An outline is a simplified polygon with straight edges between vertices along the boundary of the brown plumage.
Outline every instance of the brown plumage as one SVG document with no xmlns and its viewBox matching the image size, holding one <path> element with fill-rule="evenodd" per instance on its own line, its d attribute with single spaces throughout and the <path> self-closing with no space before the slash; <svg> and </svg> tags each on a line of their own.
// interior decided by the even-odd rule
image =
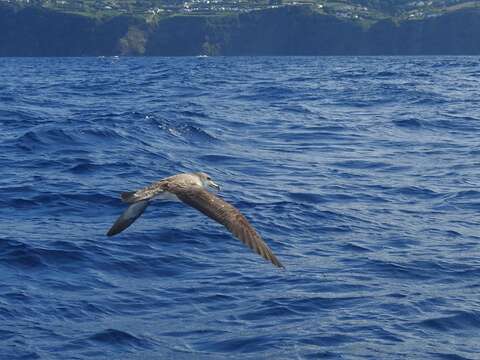
<svg viewBox="0 0 480 360">
<path fill-rule="evenodd" d="M 271 250 L 241 212 L 233 206 L 214 194 L 205 189 L 210 186 L 219 189 L 218 185 L 214 183 L 208 175 L 204 173 L 190 173 L 186 174 L 179 174 L 159 181 L 143 189 L 133 192 L 122 193 L 122 200 L 131 204 L 127 210 L 122 214 L 106 235 L 112 236 L 122 231 L 132 224 L 143 212 L 153 198 L 173 199 L 177 199 L 201 212 L 224 226 L 236 237 L 255 252 L 278 267 L 284 267 Z"/>
</svg>

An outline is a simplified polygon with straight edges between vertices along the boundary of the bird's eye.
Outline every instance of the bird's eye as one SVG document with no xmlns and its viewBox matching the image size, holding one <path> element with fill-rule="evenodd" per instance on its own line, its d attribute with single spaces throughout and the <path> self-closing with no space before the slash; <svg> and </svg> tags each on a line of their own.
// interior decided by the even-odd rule
<svg viewBox="0 0 480 360">
<path fill-rule="evenodd" d="M 209 176 L 208 175 L 207 180 L 211 180 L 211 177 Z"/>
</svg>

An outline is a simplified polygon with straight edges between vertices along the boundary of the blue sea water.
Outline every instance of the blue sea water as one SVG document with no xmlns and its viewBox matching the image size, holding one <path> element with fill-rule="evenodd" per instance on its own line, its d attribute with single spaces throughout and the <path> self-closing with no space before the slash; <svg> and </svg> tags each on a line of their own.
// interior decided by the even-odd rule
<svg viewBox="0 0 480 360">
<path fill-rule="evenodd" d="M 480 359 L 480 57 L 221 57 L 211 58 L 0 58 L 0 359 Z M 173 173 L 206 170 L 223 187 L 220 195 L 243 211 L 287 268 L 279 271 L 231 236 L 225 229 L 194 210 L 177 203 L 153 203 L 136 223 L 115 238 L 104 235 L 124 208 L 118 193 L 136 189 Z"/>
</svg>

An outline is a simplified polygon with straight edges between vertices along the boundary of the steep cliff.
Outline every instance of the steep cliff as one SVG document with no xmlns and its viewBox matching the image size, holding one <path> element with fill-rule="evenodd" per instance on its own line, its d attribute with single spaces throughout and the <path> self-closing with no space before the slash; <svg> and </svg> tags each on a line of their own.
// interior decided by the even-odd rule
<svg viewBox="0 0 480 360">
<path fill-rule="evenodd" d="M 364 35 L 362 27 L 355 23 L 348 21 L 343 21 L 331 16 L 322 15 L 312 10 L 308 7 L 283 7 L 283 8 L 251 12 L 239 15 L 225 16 L 208 16 L 203 17 L 181 16 L 170 18 L 159 23 L 150 34 L 146 53 L 150 55 L 195 55 L 199 54 L 216 55 L 336 55 L 358 54 L 361 48 L 358 43 L 363 41 Z"/>
<path fill-rule="evenodd" d="M 368 29 L 361 53 L 370 54 L 405 55 L 458 54 L 480 54 L 480 10 L 472 10 L 459 11 L 428 19 L 406 21 L 396 24 L 389 20 L 378 22 Z"/>
<path fill-rule="evenodd" d="M 37 7 L 29 7 L 18 9 L 7 6 L 0 6 L 0 56 L 76 56 L 99 55 L 111 55 L 123 53 L 136 53 L 128 48 L 122 47 L 122 39 L 127 35 L 130 28 L 137 26 L 144 26 L 139 20 L 129 17 L 118 17 L 102 20 L 89 17 L 52 11 Z"/>
<path fill-rule="evenodd" d="M 205 54 L 210 55 L 371 55 L 456 54 L 480 54 L 480 9 L 464 10 L 422 20 L 411 20 L 398 23 L 391 20 L 384 20 L 367 27 L 355 22 L 321 14 L 308 7 L 286 7 L 227 16 L 174 16 L 162 19 L 155 24 L 147 23 L 143 19 L 127 16 L 108 18 L 95 18 L 31 7 L 16 9 L 9 6 L 0 5 L 0 56 L 85 56 L 108 55 L 153 55 L 176 56 Z"/>
</svg>

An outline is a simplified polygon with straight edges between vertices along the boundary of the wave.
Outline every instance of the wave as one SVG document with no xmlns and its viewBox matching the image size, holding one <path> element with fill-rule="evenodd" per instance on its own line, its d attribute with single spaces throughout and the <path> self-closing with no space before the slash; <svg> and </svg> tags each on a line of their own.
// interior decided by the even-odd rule
<svg viewBox="0 0 480 360">
<path fill-rule="evenodd" d="M 476 329 L 480 329 L 480 314 L 475 311 L 459 311 L 449 316 L 439 316 L 426 319 L 418 323 L 419 326 L 443 332 L 448 332 L 450 333 L 463 330 Z"/>
<path fill-rule="evenodd" d="M 123 58 L 115 59 L 0 59 L 3 68 L 1 90 L 5 105 L 0 111 L 0 270 L 0 332 L 3 355 L 20 358 L 216 358 L 316 358 L 320 357 L 465 358 L 480 352 L 475 294 L 478 289 L 478 215 L 480 196 L 478 186 L 479 122 L 475 74 L 480 62 L 469 57 L 269 58 Z M 183 204 L 154 202 L 137 222 L 114 238 L 104 234 L 125 207 L 118 195 L 179 172 L 204 170 L 222 185 L 220 195 L 242 210 L 287 269 L 279 272 L 230 235 L 225 228 Z"/>
<path fill-rule="evenodd" d="M 137 337 L 126 331 L 115 329 L 110 328 L 96 333 L 87 338 L 91 341 L 99 343 L 103 343 L 112 346 L 119 346 L 123 347 L 143 349 L 148 348 L 152 346 L 152 341 L 142 337 Z"/>
<path fill-rule="evenodd" d="M 45 268 L 51 265 L 57 266 L 63 264 L 80 263 L 86 261 L 86 257 L 84 253 L 81 249 L 73 247 L 66 249 L 45 248 L 28 244 L 23 242 L 11 239 L 0 238 L 0 258 L 2 262 L 14 266 L 18 266 L 24 268 Z"/>
</svg>

